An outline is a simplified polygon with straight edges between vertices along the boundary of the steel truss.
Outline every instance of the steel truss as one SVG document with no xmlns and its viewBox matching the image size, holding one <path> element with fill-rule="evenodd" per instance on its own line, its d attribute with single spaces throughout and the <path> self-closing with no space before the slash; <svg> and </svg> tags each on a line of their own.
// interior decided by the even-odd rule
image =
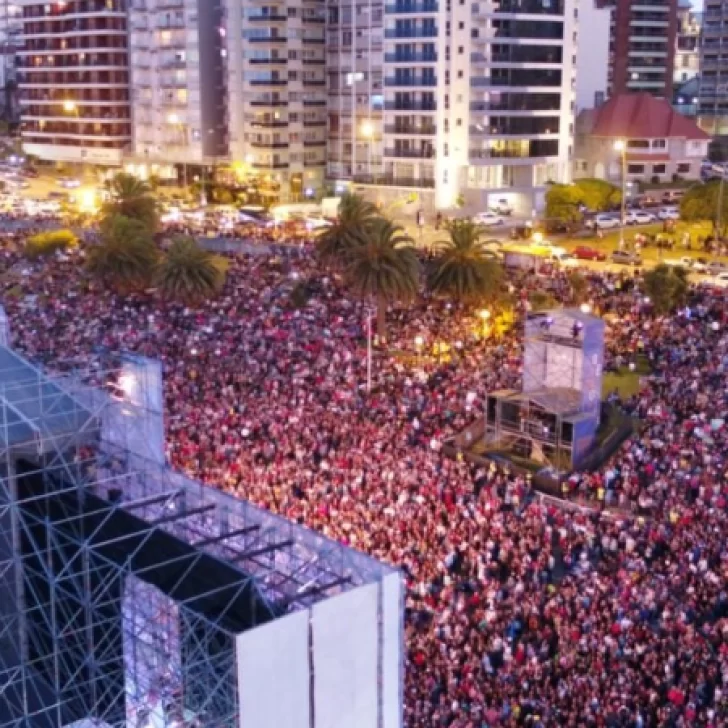
<svg viewBox="0 0 728 728">
<path fill-rule="evenodd" d="M 0 350 L 0 594 L 0 728 L 58 728 L 93 719 L 95 725 L 113 728 L 182 726 L 229 727 L 240 725 L 234 639 L 244 631 L 362 585 L 379 581 L 393 570 L 334 541 L 177 473 L 105 437 L 103 422 L 109 422 L 109 409 L 124 409 L 123 421 L 137 443 L 149 413 L 124 401 L 115 386 L 119 369 L 96 369 L 53 377 L 21 360 L 12 362 L 12 371 L 1 368 L 7 349 Z M 80 396 L 91 384 L 95 396 Z"/>
</svg>

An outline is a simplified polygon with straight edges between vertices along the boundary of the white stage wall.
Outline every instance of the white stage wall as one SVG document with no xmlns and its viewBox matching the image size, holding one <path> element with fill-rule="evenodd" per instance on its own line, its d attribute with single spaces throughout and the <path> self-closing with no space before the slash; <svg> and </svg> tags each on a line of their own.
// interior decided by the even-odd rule
<svg viewBox="0 0 728 728">
<path fill-rule="evenodd" d="M 240 724 L 241 728 L 310 728 L 309 612 L 301 611 L 278 619 L 265 625 L 248 631 L 236 637 L 236 645 Z"/>
<path fill-rule="evenodd" d="M 313 633 L 315 728 L 378 728 L 378 650 L 379 646 L 378 611 L 378 583 L 357 588 L 313 606 Z"/>
<path fill-rule="evenodd" d="M 402 681 L 404 676 L 403 669 L 403 622 L 402 585 L 401 574 L 395 572 L 385 577 L 382 582 L 382 621 L 382 653 L 381 657 L 382 679 L 382 728 L 401 728 L 403 719 L 403 708 Z"/>
</svg>

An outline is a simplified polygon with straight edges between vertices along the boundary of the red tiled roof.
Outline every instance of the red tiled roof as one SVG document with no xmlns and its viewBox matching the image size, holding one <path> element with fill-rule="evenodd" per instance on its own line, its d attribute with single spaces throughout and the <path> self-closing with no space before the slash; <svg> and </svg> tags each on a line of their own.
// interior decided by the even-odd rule
<svg viewBox="0 0 728 728">
<path fill-rule="evenodd" d="M 695 122 L 677 113 L 666 100 L 658 99 L 646 93 L 622 94 L 612 97 L 596 110 L 596 117 L 592 132 L 594 136 L 601 137 L 635 139 L 654 138 L 680 138 L 692 140 L 706 140 L 711 138 Z"/>
</svg>

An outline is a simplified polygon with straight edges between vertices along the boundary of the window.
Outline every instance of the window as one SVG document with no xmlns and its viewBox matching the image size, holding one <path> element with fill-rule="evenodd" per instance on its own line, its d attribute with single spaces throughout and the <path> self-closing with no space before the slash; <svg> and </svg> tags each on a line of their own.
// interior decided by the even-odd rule
<svg viewBox="0 0 728 728">
<path fill-rule="evenodd" d="M 665 139 L 654 139 L 652 142 L 652 148 L 655 149 L 665 149 L 667 145 Z"/>
<path fill-rule="evenodd" d="M 630 149 L 650 149 L 650 143 L 648 140 L 636 139 L 629 139 L 626 146 Z"/>
<path fill-rule="evenodd" d="M 679 163 L 677 166 L 677 173 L 680 174 L 689 174 L 691 170 L 691 165 L 688 163 Z"/>
<path fill-rule="evenodd" d="M 661 175 L 666 173 L 666 165 L 664 164 L 657 164 L 652 166 L 652 170 L 653 174 L 657 175 Z"/>
<path fill-rule="evenodd" d="M 627 169 L 628 174 L 635 175 L 644 173 L 644 164 L 628 164 Z"/>
</svg>

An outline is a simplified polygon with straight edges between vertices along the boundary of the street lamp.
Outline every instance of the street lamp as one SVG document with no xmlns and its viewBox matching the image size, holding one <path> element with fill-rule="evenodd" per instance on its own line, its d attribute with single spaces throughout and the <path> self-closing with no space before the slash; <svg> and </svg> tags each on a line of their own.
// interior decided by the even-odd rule
<svg viewBox="0 0 728 728">
<path fill-rule="evenodd" d="M 178 129 L 182 140 L 182 145 L 184 148 L 185 140 L 185 130 L 184 125 L 179 115 L 175 113 L 170 113 L 167 118 L 167 122 Z M 187 186 L 187 164 L 184 155 L 185 152 L 183 148 L 183 159 L 182 163 L 183 175 L 183 184 L 186 189 Z"/>
<path fill-rule="evenodd" d="M 374 125 L 371 120 L 366 120 L 361 123 L 360 132 L 363 138 L 367 140 L 367 167 L 369 176 L 372 176 L 372 147 L 374 132 Z"/>
<path fill-rule="evenodd" d="M 627 146 L 625 140 L 617 140 L 614 144 L 614 150 L 621 154 L 621 208 L 620 231 L 620 239 L 619 244 L 620 250 L 624 248 L 624 231 L 626 212 L 626 152 Z"/>
</svg>

